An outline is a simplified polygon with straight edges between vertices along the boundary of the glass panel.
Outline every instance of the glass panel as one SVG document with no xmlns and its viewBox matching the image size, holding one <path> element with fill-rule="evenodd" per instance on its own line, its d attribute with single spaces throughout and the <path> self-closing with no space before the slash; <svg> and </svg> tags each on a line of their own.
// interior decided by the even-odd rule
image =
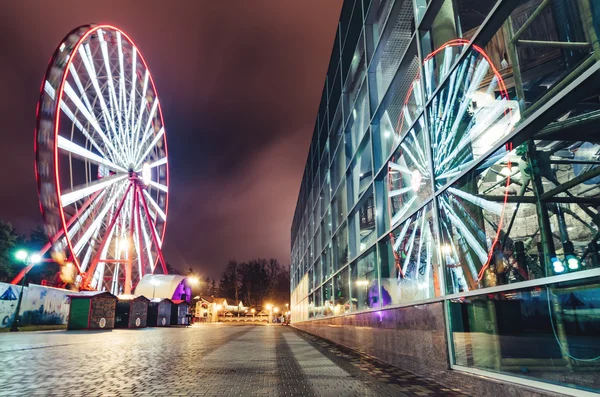
<svg viewBox="0 0 600 397">
<path fill-rule="evenodd" d="M 345 177 L 346 166 L 347 164 L 344 150 L 340 147 L 336 153 L 335 156 L 331 171 L 332 188 L 336 189 L 339 184 Z"/>
<path fill-rule="evenodd" d="M 351 281 L 352 311 L 361 310 L 371 308 L 380 307 L 379 290 L 376 261 L 376 250 L 372 249 L 351 265 Z"/>
<path fill-rule="evenodd" d="M 333 153 L 336 149 L 341 139 L 343 142 L 343 126 L 342 111 L 342 107 L 340 103 L 337 108 L 336 112 L 333 119 L 332 127 L 330 133 L 330 137 L 329 139 L 331 152 Z"/>
<path fill-rule="evenodd" d="M 442 274 L 441 260 L 438 247 L 438 243 L 434 227 L 433 206 L 431 202 L 409 218 L 392 232 L 388 236 L 381 245 L 381 282 L 382 306 L 436 297 L 441 295 L 440 279 Z"/>
<path fill-rule="evenodd" d="M 314 283 L 315 289 L 322 284 L 322 276 L 321 267 L 322 259 L 320 258 L 315 262 L 314 269 Z"/>
<path fill-rule="evenodd" d="M 384 25 L 392 9 L 394 2 L 387 0 L 373 0 L 369 11 L 369 15 L 367 19 L 368 23 L 370 26 L 369 37 L 370 35 L 373 44 L 376 44 L 378 42 L 381 35 L 383 33 Z"/>
<path fill-rule="evenodd" d="M 421 90 L 421 83 L 416 78 L 419 72 L 420 63 L 417 56 L 413 56 L 411 59 L 406 61 L 408 65 L 403 72 L 404 77 L 398 86 L 386 109 L 381 114 L 377 137 L 380 141 L 376 167 L 379 169 L 383 161 L 387 160 L 392 151 L 404 136 L 415 120 L 420 114 L 423 108 L 423 102 Z"/>
<path fill-rule="evenodd" d="M 344 181 L 336 193 L 334 197 L 332 202 L 333 220 L 333 228 L 335 229 L 346 219 L 347 215 L 347 195 L 345 183 Z"/>
<path fill-rule="evenodd" d="M 327 144 L 324 149 L 323 157 L 322 157 L 320 165 L 320 176 L 318 185 L 319 187 L 323 185 L 325 181 L 330 162 L 329 155 L 329 147 Z"/>
<path fill-rule="evenodd" d="M 322 279 L 325 280 L 333 275 L 332 251 L 330 245 L 328 245 L 323 252 L 322 257 L 321 255 L 322 263 Z"/>
<path fill-rule="evenodd" d="M 314 318 L 315 316 L 315 315 L 314 294 L 310 294 L 308 300 L 309 298 L 308 311 L 308 317 L 310 318 Z"/>
<path fill-rule="evenodd" d="M 374 196 L 372 190 L 371 191 L 354 212 L 351 217 L 351 237 L 350 252 L 351 258 L 354 258 L 374 243 L 376 239 L 375 226 L 375 219 Z"/>
<path fill-rule="evenodd" d="M 322 243 L 321 232 L 320 226 L 314 236 L 313 242 L 315 257 L 318 257 L 321 252 L 322 248 L 321 241 Z"/>
<path fill-rule="evenodd" d="M 371 157 L 371 145 L 370 139 L 367 139 L 360 148 L 356 157 L 350 167 L 349 173 L 347 177 L 348 203 L 349 208 L 352 208 L 358 200 L 358 199 L 369 186 L 372 180 L 373 176 Z"/>
<path fill-rule="evenodd" d="M 314 315 L 316 318 L 324 316 L 323 315 L 322 294 L 322 289 L 318 288 L 315 293 L 314 296 Z"/>
<path fill-rule="evenodd" d="M 407 216 L 422 205 L 432 194 L 432 186 L 429 161 L 429 151 L 423 130 L 423 119 L 419 119 L 396 150 L 388 163 L 388 171 L 386 179 L 388 205 L 389 227 L 395 227 Z"/>
<path fill-rule="evenodd" d="M 334 314 L 337 315 L 349 313 L 351 304 L 350 297 L 349 274 L 349 270 L 347 267 L 339 273 L 334 277 L 334 287 L 335 301 Z"/>
<path fill-rule="evenodd" d="M 600 281 L 597 277 L 586 281 L 582 280 L 520 290 L 509 291 L 454 300 L 449 303 L 454 362 L 459 365 L 518 376 L 597 392 L 600 387 L 600 315 Z"/>
<path fill-rule="evenodd" d="M 348 236 L 347 225 L 345 222 L 340 228 L 337 233 L 333 240 L 333 259 L 334 271 L 336 271 L 345 265 L 348 261 Z"/>
<path fill-rule="evenodd" d="M 331 279 L 324 284 L 322 288 L 323 294 L 323 316 L 329 316 L 334 314 L 334 308 L 333 285 L 333 280 Z"/>
<path fill-rule="evenodd" d="M 368 103 L 367 86 L 366 82 L 363 83 L 357 100 L 350 114 L 347 124 L 345 136 L 346 150 L 346 154 L 348 158 L 351 158 L 359 144 L 367 129 L 370 122 L 370 115 Z"/>
<path fill-rule="evenodd" d="M 347 75 L 344 85 L 345 101 L 345 107 L 346 113 L 349 113 L 349 109 L 353 106 L 358 95 L 360 86 L 364 79 L 366 71 L 366 54 L 362 38 L 362 34 L 353 53 L 349 51 L 347 52 L 353 55 L 352 59 L 350 61 L 349 69 L 345 66 L 344 68 Z"/>
<path fill-rule="evenodd" d="M 521 148 L 513 151 L 500 150 L 495 154 L 481 167 L 469 173 L 438 197 L 442 243 L 442 253 L 446 266 L 446 285 L 449 293 L 455 293 L 479 288 L 513 283 L 527 279 L 543 277 L 546 273 L 542 254 L 539 253 L 541 239 L 540 226 L 527 162 L 516 154 L 523 154 Z"/>
<path fill-rule="evenodd" d="M 436 187 L 440 187 L 459 174 L 473 162 L 482 156 L 511 131 L 520 118 L 520 114 L 517 101 L 509 99 L 507 91 L 499 74 L 489 63 L 482 50 L 477 47 L 470 51 L 466 59 L 459 64 L 443 87 L 431 102 L 427 111 L 433 156 L 433 162 Z M 428 74 L 433 70 L 428 67 L 432 61 L 425 61 L 425 70 Z M 434 87 L 426 83 L 426 90 L 429 94 Z M 452 44 L 445 48 L 463 46 L 460 44 Z"/>
<path fill-rule="evenodd" d="M 411 37 L 415 30 L 415 24 L 412 0 L 397 2 L 396 7 L 400 7 L 395 20 L 387 22 L 393 24 L 388 40 L 384 44 L 382 41 L 383 49 L 379 52 L 381 55 L 376 64 L 372 64 L 370 68 L 370 72 L 375 74 L 377 98 L 377 104 L 381 101 L 390 85 L 397 71 L 404 54 L 411 42 Z"/>
<path fill-rule="evenodd" d="M 512 76 L 514 64 L 519 66 L 522 83 L 516 87 L 525 107 L 530 108 L 582 63 L 580 62 L 593 52 L 593 47 L 584 43 L 592 43 L 598 32 L 597 22 L 587 30 L 583 21 L 597 19 L 592 10 L 596 5 L 589 1 L 552 1 L 535 17 L 523 33 L 514 47 L 506 43 L 505 37 L 510 37 L 522 27 L 540 5 L 541 0 L 530 0 L 521 2 L 511 13 L 512 25 L 507 33 L 504 28 L 500 29 L 490 44 L 485 49 L 493 60 L 505 58 L 502 76 Z M 545 45 L 544 42 L 550 42 L 554 45 Z M 514 58 L 518 58 L 518 62 L 513 62 Z M 580 43 L 573 45 L 568 43 Z"/>
</svg>

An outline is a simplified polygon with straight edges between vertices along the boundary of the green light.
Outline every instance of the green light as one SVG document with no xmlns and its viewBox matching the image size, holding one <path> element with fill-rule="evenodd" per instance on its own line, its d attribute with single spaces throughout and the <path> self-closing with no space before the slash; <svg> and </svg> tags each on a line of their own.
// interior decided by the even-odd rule
<svg viewBox="0 0 600 397">
<path fill-rule="evenodd" d="M 28 255 L 27 251 L 23 250 L 20 250 L 16 252 L 15 256 L 18 260 L 23 261 L 27 259 Z"/>
<path fill-rule="evenodd" d="M 555 257 L 556 258 L 552 258 L 552 262 L 555 274 L 556 273 L 563 273 L 565 270 L 565 268 L 563 264 L 559 259 Z"/>
<path fill-rule="evenodd" d="M 572 270 L 577 270 L 579 267 L 579 261 L 575 256 L 571 256 L 571 255 L 567 257 L 567 264 L 569 269 Z"/>
</svg>

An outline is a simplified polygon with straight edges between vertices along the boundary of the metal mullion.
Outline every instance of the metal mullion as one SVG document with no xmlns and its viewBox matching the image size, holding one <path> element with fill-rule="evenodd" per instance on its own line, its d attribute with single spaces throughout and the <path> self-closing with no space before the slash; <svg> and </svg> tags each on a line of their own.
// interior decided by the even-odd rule
<svg viewBox="0 0 600 397">
<path fill-rule="evenodd" d="M 546 286 L 546 285 L 570 281 L 577 280 L 591 279 L 595 277 L 600 277 L 600 268 L 595 268 L 593 269 L 584 270 L 558 275 L 544 277 L 537 279 L 523 281 L 513 284 L 509 284 L 472 290 L 453 294 L 449 294 L 444 297 L 445 300 L 449 300 L 467 297 L 497 293 L 513 290 L 521 290 L 534 287 Z"/>
</svg>

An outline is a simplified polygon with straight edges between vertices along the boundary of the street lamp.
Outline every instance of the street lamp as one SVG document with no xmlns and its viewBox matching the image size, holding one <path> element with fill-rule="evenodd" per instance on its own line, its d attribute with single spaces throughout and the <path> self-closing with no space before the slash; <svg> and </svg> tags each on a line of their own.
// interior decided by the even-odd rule
<svg viewBox="0 0 600 397">
<path fill-rule="evenodd" d="M 24 250 L 20 250 L 16 252 L 15 257 L 19 260 L 23 262 L 26 266 L 38 264 L 41 260 L 41 256 L 35 253 L 30 255 Z M 19 331 L 18 327 L 19 323 L 19 315 L 23 292 L 26 276 L 26 272 L 23 276 L 21 283 L 21 287 L 15 312 L 15 315 L 11 327 L 10 332 L 15 332 Z"/>
</svg>

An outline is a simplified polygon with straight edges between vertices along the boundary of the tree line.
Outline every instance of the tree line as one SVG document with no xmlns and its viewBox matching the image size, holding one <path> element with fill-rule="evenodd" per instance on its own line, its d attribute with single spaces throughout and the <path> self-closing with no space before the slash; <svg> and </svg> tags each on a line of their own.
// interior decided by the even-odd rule
<svg viewBox="0 0 600 397">
<path fill-rule="evenodd" d="M 229 261 L 223 271 L 219 283 L 208 278 L 202 281 L 199 287 L 194 288 L 193 294 L 212 296 L 226 299 L 231 302 L 236 302 L 242 301 L 245 306 L 259 308 L 268 303 L 282 306 L 289 302 L 290 292 L 290 283 L 289 270 L 276 259 L 257 258 L 245 262 Z M 186 275 L 191 276 L 199 276 L 190 268 Z"/>
<path fill-rule="evenodd" d="M 0 220 L 0 282 L 10 282 L 19 272 L 23 268 L 24 264 L 15 259 L 15 254 L 18 249 L 24 249 L 31 253 L 39 251 L 48 241 L 45 231 L 39 226 L 27 235 L 18 233 L 11 223 Z M 36 266 L 28 273 L 27 277 L 28 281 L 39 284 L 42 279 L 53 278 L 59 269 L 58 265 L 54 263 L 43 263 Z"/>
</svg>

